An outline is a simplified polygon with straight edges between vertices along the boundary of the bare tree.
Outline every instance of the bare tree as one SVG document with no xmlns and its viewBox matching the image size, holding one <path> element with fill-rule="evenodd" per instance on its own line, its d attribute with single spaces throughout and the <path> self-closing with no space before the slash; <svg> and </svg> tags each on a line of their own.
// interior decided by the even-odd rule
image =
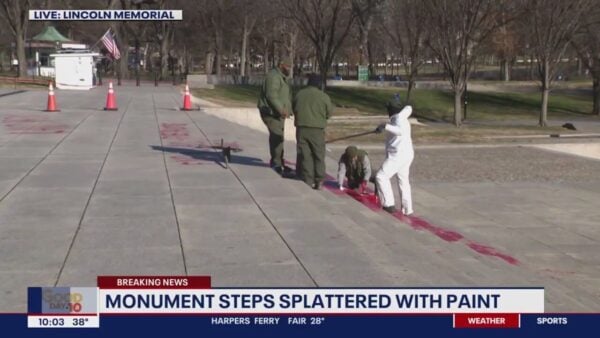
<svg viewBox="0 0 600 338">
<path fill-rule="evenodd" d="M 357 17 L 357 24 L 359 32 L 359 42 L 360 58 L 359 62 L 363 65 L 368 64 L 370 73 L 373 71 L 373 63 L 371 50 L 371 46 L 369 41 L 369 37 L 377 13 L 383 3 L 383 0 L 352 0 L 352 5 Z"/>
<path fill-rule="evenodd" d="M 415 82 L 419 69 L 423 64 L 424 60 L 425 46 L 424 42 L 426 32 L 423 3 L 419 0 L 388 0 L 385 8 L 386 16 L 384 22 L 384 30 L 390 38 L 394 46 L 399 52 L 404 71 L 408 81 L 406 101 L 410 101 L 411 92 L 414 87 Z"/>
<path fill-rule="evenodd" d="M 323 89 L 326 87 L 327 75 L 336 54 L 342 44 L 348 35 L 356 17 L 356 12 L 353 10 L 351 0 L 313 0 L 309 1 L 299 0 L 281 0 L 280 2 L 286 10 L 286 15 L 297 24 L 303 34 L 307 36 L 313 44 L 319 66 L 319 70 Z"/>
<path fill-rule="evenodd" d="M 474 59 L 477 55 L 476 48 L 497 28 L 503 24 L 503 17 L 496 15 L 508 1 L 486 0 L 423 0 L 429 32 L 426 42 L 443 66 L 454 92 L 454 124 L 459 127 L 462 123 L 462 97 Z"/>
<path fill-rule="evenodd" d="M 7 22 L 14 37 L 17 57 L 19 65 L 18 68 L 18 76 L 21 77 L 27 75 L 27 61 L 25 51 L 25 42 L 28 23 L 28 12 L 31 4 L 30 0 L 0 0 L 0 17 Z"/>
<path fill-rule="evenodd" d="M 232 11 L 237 8 L 234 0 L 203 0 L 197 4 L 200 16 L 200 24 L 204 30 L 210 34 L 212 39 L 211 44 L 211 49 L 207 54 L 207 70 L 211 70 L 219 76 L 222 74 L 222 63 L 225 52 L 225 35 L 228 33 L 226 29 L 230 26 L 228 20 Z M 212 63 L 210 66 L 208 60 L 214 60 L 214 70 Z"/>
<path fill-rule="evenodd" d="M 547 126 L 547 119 L 548 101 L 552 83 L 560 66 L 561 60 L 567 48 L 573 40 L 576 31 L 581 27 L 583 15 L 591 9 L 593 1 L 587 0 L 555 1 L 551 0 L 527 0 L 527 13 L 523 21 L 524 26 L 532 30 L 531 35 L 531 47 L 537 62 L 538 79 L 541 83 L 542 99 L 542 104 L 539 119 L 539 126 Z"/>
<path fill-rule="evenodd" d="M 247 76 L 246 66 L 248 53 L 248 45 L 250 36 L 252 33 L 256 24 L 258 15 L 257 10 L 265 6 L 265 2 L 257 0 L 253 1 L 249 0 L 243 0 L 238 3 L 238 8 L 241 15 L 242 29 L 241 37 L 240 64 L 240 76 Z"/>
<path fill-rule="evenodd" d="M 593 114 L 600 115 L 600 11 L 596 6 L 593 9 L 585 14 L 583 20 L 583 24 L 573 40 L 572 43 L 576 50 L 580 60 L 592 76 L 593 84 Z"/>
<path fill-rule="evenodd" d="M 513 22 L 502 26 L 491 34 L 489 41 L 492 53 L 499 57 L 500 63 L 500 78 L 504 81 L 510 81 L 512 66 L 516 60 L 517 53 L 521 50 L 522 47 L 517 25 Z M 499 15 L 506 16 L 507 14 L 504 9 Z"/>
<path fill-rule="evenodd" d="M 259 17 L 257 21 L 255 26 L 256 44 L 258 51 L 257 53 L 262 62 L 263 66 L 263 70 L 264 74 L 268 73 L 270 69 L 270 59 L 269 55 L 271 50 L 270 47 L 272 43 L 273 37 L 273 25 L 272 11 L 268 11 L 267 13 L 262 13 Z"/>
</svg>

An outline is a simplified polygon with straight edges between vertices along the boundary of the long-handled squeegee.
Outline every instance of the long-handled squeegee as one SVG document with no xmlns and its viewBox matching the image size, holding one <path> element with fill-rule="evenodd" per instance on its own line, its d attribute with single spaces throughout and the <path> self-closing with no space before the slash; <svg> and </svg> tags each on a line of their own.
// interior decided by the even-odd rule
<svg viewBox="0 0 600 338">
<path fill-rule="evenodd" d="M 363 136 L 371 134 L 376 133 L 376 130 L 372 130 L 370 131 L 354 134 L 348 135 L 343 137 L 335 138 L 336 139 L 327 140 L 326 143 L 330 143 L 338 141 L 347 139 L 352 138 Z"/>
</svg>

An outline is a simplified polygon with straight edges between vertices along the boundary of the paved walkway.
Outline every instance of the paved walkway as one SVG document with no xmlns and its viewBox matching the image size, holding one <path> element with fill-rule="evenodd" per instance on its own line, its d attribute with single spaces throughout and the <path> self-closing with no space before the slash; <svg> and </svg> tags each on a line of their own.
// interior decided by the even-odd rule
<svg viewBox="0 0 600 338">
<path fill-rule="evenodd" d="M 425 185 L 414 185 L 419 217 L 401 221 L 385 213 L 369 209 L 348 196 L 340 196 L 328 190 L 314 191 L 298 181 L 279 178 L 267 165 L 266 135 L 200 112 L 177 111 L 182 95 L 171 86 L 116 87 L 119 112 L 103 112 L 106 86 L 86 92 L 56 91 L 60 113 L 43 113 L 47 93 L 32 91 L 0 98 L 0 312 L 26 311 L 26 286 L 49 285 L 93 286 L 97 275 L 131 275 L 170 274 L 211 275 L 215 286 L 546 286 L 547 311 L 598 311 L 600 278 L 598 248 L 600 238 L 597 226 L 582 222 L 576 226 L 586 236 L 577 236 L 565 226 L 560 233 L 541 227 L 524 229 L 543 243 L 523 235 L 522 223 L 530 219 L 554 218 L 552 225 L 567 216 L 554 207 L 561 199 L 541 188 L 547 198 L 544 205 L 518 203 L 528 186 L 487 187 L 486 197 L 492 192 L 513 197 L 503 210 L 497 207 L 498 200 L 489 202 L 479 197 L 481 184 L 459 189 L 451 182 L 436 185 L 437 196 Z M 460 197 L 466 196 L 483 208 L 515 219 L 511 227 L 493 222 L 481 214 L 461 213 Z M 589 213 L 589 204 L 598 205 L 598 191 L 584 186 L 569 192 L 580 200 L 579 212 Z M 222 141 L 242 150 L 234 153 L 230 169 L 226 169 L 214 147 Z M 586 255 L 565 258 L 565 245 L 576 251 L 584 247 Z M 294 159 L 293 144 L 287 144 L 288 159 Z M 335 160 L 327 160 L 331 175 L 335 170 Z M 452 241 L 452 233 L 457 233 L 462 237 Z"/>
</svg>

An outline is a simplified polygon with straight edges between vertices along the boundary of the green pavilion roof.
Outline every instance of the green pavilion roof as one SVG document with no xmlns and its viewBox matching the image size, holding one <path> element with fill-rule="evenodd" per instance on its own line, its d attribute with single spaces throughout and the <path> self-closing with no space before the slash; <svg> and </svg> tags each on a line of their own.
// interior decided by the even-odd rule
<svg viewBox="0 0 600 338">
<path fill-rule="evenodd" d="M 67 42 L 71 41 L 71 40 L 65 37 L 52 26 L 48 26 L 43 31 L 32 38 L 33 41 L 41 41 L 62 42 Z"/>
</svg>

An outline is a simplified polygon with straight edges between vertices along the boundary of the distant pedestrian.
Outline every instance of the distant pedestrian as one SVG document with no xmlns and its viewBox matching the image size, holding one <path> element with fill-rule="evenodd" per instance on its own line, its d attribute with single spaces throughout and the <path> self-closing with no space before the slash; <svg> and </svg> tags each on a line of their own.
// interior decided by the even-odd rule
<svg viewBox="0 0 600 338">
<path fill-rule="evenodd" d="M 284 154 L 284 131 L 285 119 L 289 117 L 292 111 L 291 96 L 291 92 L 288 80 L 290 65 L 285 62 L 280 62 L 277 67 L 272 69 L 267 75 L 260 92 L 260 96 L 257 105 L 263 122 L 268 129 L 269 133 L 270 166 L 280 174 L 289 174 L 293 170 L 285 165 Z"/>
<path fill-rule="evenodd" d="M 371 179 L 372 172 L 370 160 L 366 151 L 359 149 L 355 146 L 348 146 L 338 161 L 338 182 L 340 190 L 344 190 L 345 188 L 356 189 L 360 188 L 362 192 L 364 192 L 368 183 Z M 344 180 L 346 180 L 346 187 L 344 185 Z"/>
<path fill-rule="evenodd" d="M 293 103 L 293 111 L 295 115 L 296 136 L 297 144 L 297 174 L 306 184 L 318 190 L 325 177 L 326 170 L 325 163 L 325 128 L 333 110 L 333 105 L 328 95 L 319 89 L 321 85 L 320 77 L 317 75 L 310 75 L 307 87 L 299 91 L 295 97 Z"/>
<path fill-rule="evenodd" d="M 378 187 L 379 197 L 384 210 L 391 213 L 396 212 L 395 205 L 394 195 L 391 184 L 391 178 L 396 175 L 398 176 L 398 183 L 400 191 L 402 203 L 402 214 L 409 215 L 413 213 L 413 209 L 410 183 L 409 178 L 410 167 L 414 157 L 414 153 L 411 135 L 411 128 L 408 118 L 412 113 L 412 108 L 410 105 L 402 106 L 399 94 L 396 94 L 394 98 L 388 102 L 387 107 L 390 122 L 379 125 L 376 130 L 378 132 L 386 131 L 388 134 L 386 144 L 386 158 L 376 175 L 376 182 Z"/>
</svg>

